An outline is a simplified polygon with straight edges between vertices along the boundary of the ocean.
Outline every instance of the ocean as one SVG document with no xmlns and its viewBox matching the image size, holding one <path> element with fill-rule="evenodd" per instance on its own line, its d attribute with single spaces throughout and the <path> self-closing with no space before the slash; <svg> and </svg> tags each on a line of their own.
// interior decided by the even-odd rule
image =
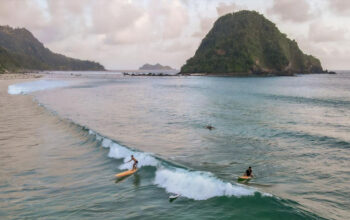
<svg viewBox="0 0 350 220">
<path fill-rule="evenodd" d="M 9 83 L 1 89 L 0 130 L 0 219 L 221 219 L 350 219 L 350 72 L 341 71 L 336 75 L 316 74 L 291 77 L 208 77 L 184 76 L 158 77 L 124 76 L 114 73 L 87 73 L 55 72 L 31 81 Z M 131 168 L 133 163 L 127 163 L 132 154 L 139 161 L 137 173 L 121 180 L 115 179 L 115 174 Z M 237 179 L 251 165 L 255 178 L 246 184 L 237 183 Z M 175 201 L 169 201 L 169 195 L 181 194 Z M 214 126 L 212 130 L 206 129 L 208 125 Z"/>
</svg>

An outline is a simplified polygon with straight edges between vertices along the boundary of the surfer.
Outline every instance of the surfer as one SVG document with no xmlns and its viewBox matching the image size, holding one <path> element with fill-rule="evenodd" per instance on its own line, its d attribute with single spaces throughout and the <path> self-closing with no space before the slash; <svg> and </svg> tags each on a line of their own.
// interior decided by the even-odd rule
<svg viewBox="0 0 350 220">
<path fill-rule="evenodd" d="M 254 177 L 253 172 L 251 166 L 249 166 L 249 167 L 246 171 L 244 175 L 245 176 L 250 177 Z"/>
<path fill-rule="evenodd" d="M 133 155 L 131 155 L 131 159 L 127 162 L 133 161 L 134 161 L 134 162 L 132 170 L 136 170 L 137 168 L 138 160 L 135 159 Z"/>
</svg>

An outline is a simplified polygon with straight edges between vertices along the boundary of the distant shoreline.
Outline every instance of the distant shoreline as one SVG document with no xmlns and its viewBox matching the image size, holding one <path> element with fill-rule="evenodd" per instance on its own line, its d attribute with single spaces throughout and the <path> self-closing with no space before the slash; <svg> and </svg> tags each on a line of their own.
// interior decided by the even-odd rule
<svg viewBox="0 0 350 220">
<path fill-rule="evenodd" d="M 44 76 L 44 74 L 34 73 L 3 73 L 5 74 L 0 74 L 0 80 L 7 80 L 24 79 L 31 79 L 40 78 Z"/>
<path fill-rule="evenodd" d="M 290 76 L 305 75 L 324 74 L 332 74 L 330 75 L 337 74 L 337 73 L 333 71 L 324 71 L 326 72 L 314 73 L 263 73 L 257 74 L 247 73 L 241 72 L 243 73 L 179 73 L 175 75 L 182 76 L 208 76 L 227 77 L 267 77 L 286 76 Z"/>
</svg>

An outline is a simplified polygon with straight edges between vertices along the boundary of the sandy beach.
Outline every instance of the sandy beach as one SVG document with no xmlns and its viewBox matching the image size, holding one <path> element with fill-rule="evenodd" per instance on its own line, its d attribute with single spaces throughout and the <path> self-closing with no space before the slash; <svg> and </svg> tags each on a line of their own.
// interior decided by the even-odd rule
<svg viewBox="0 0 350 220">
<path fill-rule="evenodd" d="M 43 74 L 33 73 L 7 73 L 5 74 L 0 74 L 0 80 L 15 80 L 30 79 L 39 78 L 43 77 Z"/>
</svg>

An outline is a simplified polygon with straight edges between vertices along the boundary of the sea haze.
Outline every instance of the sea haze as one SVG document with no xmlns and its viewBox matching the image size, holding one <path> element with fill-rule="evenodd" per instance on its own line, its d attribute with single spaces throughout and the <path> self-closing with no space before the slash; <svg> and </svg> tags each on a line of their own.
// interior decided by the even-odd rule
<svg viewBox="0 0 350 220">
<path fill-rule="evenodd" d="M 29 167 L 13 168 L 11 161 L 3 165 L 19 178 L 29 180 L 18 183 L 17 187 L 28 188 L 28 196 L 22 199 L 16 194 L 27 195 L 14 187 L 9 176 L 5 174 L 0 189 L 0 213 L 19 213 L 17 217 L 43 217 L 51 215 L 74 218 L 153 218 L 157 216 L 171 219 L 179 218 L 192 219 L 206 217 L 228 219 L 236 218 L 247 219 L 320 219 L 345 219 L 349 217 L 350 195 L 349 183 L 350 179 L 350 72 L 345 71 L 335 75 L 317 74 L 292 77 L 242 78 L 216 77 L 131 77 L 81 74 L 77 75 L 52 73 L 36 82 L 11 85 L 7 91 L 12 94 L 26 93 L 30 95 L 7 95 L 7 102 L 14 102 L 21 97 L 32 98 L 37 108 L 31 117 L 20 118 L 29 122 L 28 129 L 39 129 L 40 121 L 47 124 L 40 137 L 34 138 L 36 145 L 30 148 L 28 158 L 24 154 L 26 149 L 19 155 L 9 149 L 2 148 L 2 154 L 7 153 L 20 160 L 47 160 L 43 165 L 30 163 Z M 116 183 L 113 175 L 131 167 L 132 163 L 126 163 L 132 153 L 139 161 L 139 171 L 135 175 Z M 236 180 L 248 166 L 252 166 L 256 177 L 247 185 L 238 184 Z M 167 202 L 170 194 L 182 194 L 173 203 Z M 2 130 L 19 129 L 12 122 Z M 2 134 L 0 143 L 5 144 L 10 141 Z M 206 125 L 211 125 L 215 129 L 207 130 Z M 29 123 L 37 116 L 36 123 Z M 44 212 L 37 211 L 44 205 Z"/>
</svg>

